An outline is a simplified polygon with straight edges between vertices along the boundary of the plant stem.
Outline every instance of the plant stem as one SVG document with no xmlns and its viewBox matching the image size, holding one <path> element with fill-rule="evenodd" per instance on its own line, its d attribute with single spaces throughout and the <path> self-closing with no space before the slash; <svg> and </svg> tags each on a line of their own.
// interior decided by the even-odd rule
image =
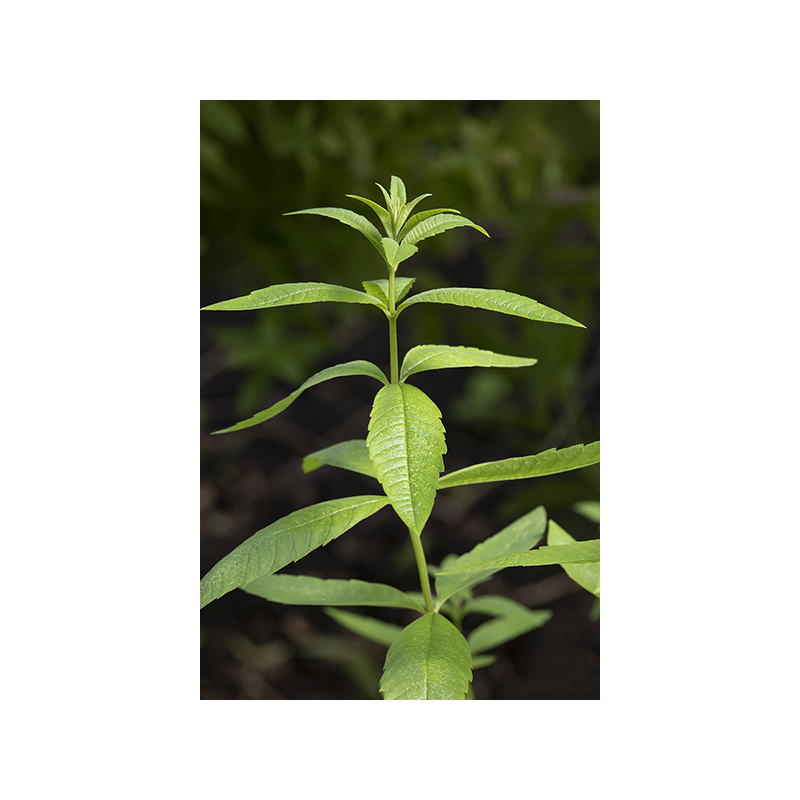
<svg viewBox="0 0 800 800">
<path fill-rule="evenodd" d="M 398 360 L 397 331 L 395 300 L 395 287 L 394 283 L 395 275 L 395 271 L 390 269 L 389 274 L 389 280 L 388 284 L 389 288 L 388 296 L 390 317 L 389 318 L 389 337 L 390 359 L 390 379 L 391 383 L 399 383 Z"/>
<path fill-rule="evenodd" d="M 433 613 L 434 609 L 426 560 L 421 542 L 421 538 L 409 530 L 420 577 L 420 582 L 425 602 L 425 606 L 428 613 Z"/>
</svg>

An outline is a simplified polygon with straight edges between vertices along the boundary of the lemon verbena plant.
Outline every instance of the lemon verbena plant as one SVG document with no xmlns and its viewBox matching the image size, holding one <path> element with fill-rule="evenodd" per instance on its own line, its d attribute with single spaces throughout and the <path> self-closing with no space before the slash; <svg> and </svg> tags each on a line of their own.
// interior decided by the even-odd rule
<svg viewBox="0 0 800 800">
<path fill-rule="evenodd" d="M 378 383 L 365 439 L 345 441 L 308 455 L 302 462 L 306 473 L 328 464 L 375 478 L 381 490 L 376 493 L 332 500 L 299 509 L 254 534 L 215 565 L 200 581 L 201 607 L 237 588 L 278 604 L 321 605 L 343 626 L 388 647 L 379 689 L 384 699 L 471 699 L 472 671 L 495 660 L 485 651 L 546 623 L 552 612 L 530 609 L 504 596 L 473 596 L 471 589 L 506 567 L 560 564 L 581 586 L 599 597 L 599 540 L 576 541 L 538 507 L 465 553 L 448 556 L 438 567 L 426 563 L 423 536 L 437 493 L 455 486 L 532 478 L 585 467 L 599 462 L 599 442 L 473 465 L 450 473 L 444 472 L 445 430 L 438 405 L 411 381 L 422 371 L 469 367 L 521 368 L 535 365 L 536 359 L 510 356 L 466 346 L 424 344 L 413 347 L 400 358 L 396 326 L 403 311 L 418 303 L 449 304 L 487 310 L 527 320 L 585 327 L 578 322 L 530 298 L 506 291 L 460 287 L 442 288 L 411 294 L 414 278 L 398 275 L 400 266 L 413 256 L 422 240 L 465 225 L 487 236 L 486 230 L 448 207 L 412 213 L 428 193 L 407 201 L 404 183 L 393 175 L 389 191 L 379 184 L 386 207 L 369 199 L 347 194 L 375 212 L 385 235 L 365 217 L 348 209 L 323 207 L 289 213 L 326 216 L 352 227 L 368 239 L 386 265 L 385 277 L 363 281 L 363 291 L 327 283 L 309 282 L 274 285 L 202 310 L 261 310 L 297 304 L 325 302 L 357 303 L 374 306 L 388 321 L 389 373 L 369 361 L 357 360 L 329 367 L 313 375 L 286 398 L 246 420 L 215 433 L 231 433 L 268 421 L 288 407 L 302 392 L 324 381 L 347 376 L 369 376 Z M 278 571 L 337 538 L 384 507 L 390 507 L 408 531 L 419 574 L 420 592 L 407 593 L 387 584 L 283 574 Z M 418 616 L 404 628 L 341 607 L 393 607 L 415 611 Z M 462 631 L 463 619 L 472 612 L 491 616 L 466 637 Z"/>
</svg>

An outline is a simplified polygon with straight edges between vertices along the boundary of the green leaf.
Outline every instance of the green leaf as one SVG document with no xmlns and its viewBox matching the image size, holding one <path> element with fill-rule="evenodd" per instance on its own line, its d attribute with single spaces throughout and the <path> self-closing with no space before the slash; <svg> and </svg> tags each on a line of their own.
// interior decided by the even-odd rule
<svg viewBox="0 0 800 800">
<path fill-rule="evenodd" d="M 389 647 L 401 632 L 402 627 L 373 618 L 334 608 L 325 609 L 325 613 L 337 622 L 353 632 L 370 640 Z"/>
<path fill-rule="evenodd" d="M 364 292 L 336 285 L 314 282 L 275 285 L 254 291 L 248 295 L 216 303 L 200 309 L 206 311 L 233 311 L 262 309 L 301 304 L 321 302 L 337 302 L 367 304 L 383 307 L 377 299 Z"/>
<path fill-rule="evenodd" d="M 428 613 L 404 628 L 391 645 L 387 654 L 380 688 L 385 700 L 464 700 L 472 677 L 470 650 L 466 640 L 449 620 L 437 613 Z"/>
<path fill-rule="evenodd" d="M 519 566 L 540 566 L 569 563 L 592 562 L 597 562 L 600 558 L 599 540 L 589 540 L 566 545 L 546 546 L 528 552 L 512 554 L 505 556 L 478 561 L 454 568 L 450 566 L 447 571 L 436 575 L 447 575 L 464 572 L 479 571 L 486 569 L 502 569 Z"/>
<path fill-rule="evenodd" d="M 296 561 L 316 549 L 329 543 L 361 521 L 388 505 L 387 497 L 366 495 L 327 501 L 294 512 L 257 532 L 214 566 L 201 580 L 201 608 L 236 588 L 240 588 L 263 576 L 270 575 L 288 564 Z"/>
<path fill-rule="evenodd" d="M 490 351 L 470 347 L 437 345 L 419 345 L 408 351 L 403 361 L 400 373 L 400 383 L 413 374 L 429 370 L 468 367 L 521 367 L 535 365 L 538 360 L 498 354 Z"/>
<path fill-rule="evenodd" d="M 389 585 L 353 580 L 323 579 L 305 576 L 273 574 L 259 578 L 243 587 L 244 591 L 271 601 L 286 604 L 324 606 L 360 606 L 406 608 L 424 612 L 423 608 L 403 592 Z"/>
<path fill-rule="evenodd" d="M 418 388 L 408 384 L 389 384 L 381 389 L 376 396 L 371 411 L 367 444 L 376 475 L 399 517 L 414 534 L 420 535 L 431 512 L 435 497 L 439 475 L 444 468 L 442 456 L 446 451 L 445 432 L 438 407 Z"/>
<path fill-rule="evenodd" d="M 405 185 L 401 179 L 395 176 L 391 176 L 390 187 L 390 192 L 393 205 L 398 214 L 407 201 Z"/>
<path fill-rule="evenodd" d="M 562 564 L 562 567 L 572 580 L 597 597 L 600 597 L 600 561 L 587 563 Z M 568 545 L 574 543 L 575 539 L 555 522 L 550 519 L 548 529 L 548 536 L 547 541 L 548 545 Z"/>
<path fill-rule="evenodd" d="M 422 240 L 454 228 L 466 226 L 472 227 L 489 237 L 488 233 L 481 227 L 463 216 L 450 214 L 439 214 L 424 219 L 408 230 L 401 242 L 412 245 Z"/>
<path fill-rule="evenodd" d="M 496 534 L 475 546 L 472 550 L 454 560 L 448 565 L 447 570 L 458 569 L 476 562 L 513 553 L 525 552 L 536 546 L 545 534 L 547 519 L 544 507 L 539 506 L 506 527 Z M 436 598 L 437 611 L 447 599 L 459 591 L 486 581 L 500 568 L 475 572 L 455 574 L 438 573 L 435 578 Z"/>
<path fill-rule="evenodd" d="M 581 501 L 574 504 L 573 509 L 578 513 L 593 522 L 600 523 L 600 501 Z"/>
<path fill-rule="evenodd" d="M 384 254 L 388 265 L 391 269 L 396 269 L 399 264 L 416 253 L 417 249 L 414 245 L 404 244 L 399 245 L 394 239 L 385 237 L 381 240 L 383 247 Z"/>
<path fill-rule="evenodd" d="M 381 237 L 379 230 L 368 220 L 364 217 L 348 209 L 324 207 L 322 208 L 315 208 L 286 213 L 285 215 L 312 214 L 332 218 L 357 230 L 365 236 L 382 255 L 383 253 L 380 241 Z"/>
<path fill-rule="evenodd" d="M 433 195 L 429 193 L 418 196 L 418 197 L 413 200 L 405 204 L 402 209 L 397 220 L 397 229 L 394 235 L 399 239 L 402 237 L 401 231 L 405 226 L 409 216 L 414 207 L 422 200 Z M 455 213 L 460 213 L 456 210 L 452 209 L 447 209 L 447 211 L 455 211 Z M 427 216 L 431 215 L 429 212 Z"/>
<path fill-rule="evenodd" d="M 600 441 L 585 445 L 581 444 L 560 450 L 554 448 L 537 455 L 517 457 L 474 465 L 442 476 L 439 482 L 439 489 L 463 485 L 530 478 L 560 473 L 596 464 L 600 461 Z"/>
<path fill-rule="evenodd" d="M 358 200 L 366 204 L 375 211 L 385 230 L 387 235 L 391 237 L 394 232 L 392 228 L 392 220 L 388 211 L 370 199 L 354 195 L 346 195 L 347 197 Z"/>
<path fill-rule="evenodd" d="M 517 602 L 503 596 L 486 595 L 468 603 L 464 610 L 464 614 L 473 613 L 482 613 L 491 615 L 496 618 L 474 628 L 467 638 L 473 656 L 518 637 L 545 624 L 553 616 L 550 610 L 531 610 Z"/>
<path fill-rule="evenodd" d="M 422 221 L 436 215 L 449 213 L 460 214 L 459 209 L 447 208 L 439 208 L 420 212 L 404 222 L 402 227 L 398 234 L 397 239 L 402 240 L 407 233 Z"/>
<path fill-rule="evenodd" d="M 585 328 L 585 326 L 554 310 L 545 306 L 530 298 L 501 290 L 497 290 L 457 287 L 449 287 L 426 291 L 413 296 L 407 300 L 398 308 L 398 313 L 413 304 L 423 302 L 449 304 L 493 311 L 532 320 L 559 323 Z"/>
<path fill-rule="evenodd" d="M 375 471 L 369 456 L 365 440 L 349 440 L 320 450 L 308 455 L 303 459 L 302 466 L 304 473 L 309 473 L 325 465 L 335 466 L 365 475 L 372 478 L 376 478 Z"/>
<path fill-rule="evenodd" d="M 363 285 L 366 292 L 380 301 L 388 311 L 389 305 L 388 295 L 389 293 L 389 281 L 386 279 L 378 279 L 373 281 L 364 281 Z M 395 303 L 399 303 L 408 292 L 416 279 L 396 276 L 394 281 L 395 285 Z"/>
<path fill-rule="evenodd" d="M 214 432 L 214 434 L 226 433 L 240 430 L 254 426 L 272 418 L 283 411 L 297 399 L 306 389 L 333 378 L 355 376 L 365 376 L 374 378 L 385 384 L 389 383 L 383 372 L 376 366 L 370 362 L 364 361 L 353 361 L 323 369 L 314 375 L 303 383 L 300 387 L 287 397 L 250 418 L 227 428 Z"/>
</svg>

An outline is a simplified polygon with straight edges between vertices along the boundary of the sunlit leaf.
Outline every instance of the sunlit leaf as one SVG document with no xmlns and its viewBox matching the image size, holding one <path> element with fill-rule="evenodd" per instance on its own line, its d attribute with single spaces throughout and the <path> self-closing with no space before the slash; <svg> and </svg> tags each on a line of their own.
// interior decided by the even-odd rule
<svg viewBox="0 0 800 800">
<path fill-rule="evenodd" d="M 419 345 L 409 350 L 404 358 L 400 373 L 401 382 L 411 375 L 423 371 L 450 368 L 473 367 L 521 367 L 535 365 L 538 360 L 498 354 L 490 351 L 470 347 L 437 345 Z"/>
<path fill-rule="evenodd" d="M 387 497 L 365 495 L 328 501 L 295 511 L 254 534 L 215 565 L 201 580 L 201 608 L 234 589 L 242 587 L 263 576 L 270 575 L 288 564 L 296 561 L 316 549 L 329 543 L 361 521 L 388 505 Z"/>
<path fill-rule="evenodd" d="M 400 263 L 413 255 L 417 252 L 417 247 L 405 243 L 400 245 L 393 239 L 385 237 L 381 240 L 387 264 L 394 270 Z"/>
<path fill-rule="evenodd" d="M 472 677 L 471 660 L 469 646 L 465 638 L 449 620 L 437 613 L 428 613 L 404 628 L 391 645 L 387 654 L 380 688 L 385 700 L 464 700 Z"/>
<path fill-rule="evenodd" d="M 489 235 L 483 228 L 463 216 L 450 214 L 440 214 L 424 219 L 408 230 L 402 239 L 402 243 L 413 245 L 422 240 L 454 228 L 468 226 L 476 229 L 488 237 Z"/>
<path fill-rule="evenodd" d="M 253 310 L 320 302 L 335 302 L 368 304 L 383 307 L 378 299 L 366 293 L 345 287 L 330 284 L 314 282 L 280 284 L 253 291 L 248 295 L 212 304 L 201 309 L 205 311 L 230 311 Z"/>
<path fill-rule="evenodd" d="M 370 459 L 365 440 L 350 440 L 333 445 L 310 454 L 303 459 L 302 468 L 305 473 L 311 472 L 325 465 L 335 466 L 365 475 L 369 477 L 376 478 L 374 467 Z"/>
<path fill-rule="evenodd" d="M 419 388 L 406 384 L 389 384 L 381 389 L 376 396 L 371 411 L 367 444 L 376 475 L 400 518 L 413 533 L 420 535 L 434 503 L 439 475 L 444 468 L 442 456 L 446 451 L 445 433 L 438 407 Z"/>
<path fill-rule="evenodd" d="M 430 193 L 426 193 L 417 197 L 413 200 L 405 204 L 400 213 L 397 222 L 396 238 L 399 240 L 402 236 L 401 230 L 404 228 L 411 212 L 415 206 L 425 198 L 432 196 Z M 448 209 L 448 211 L 453 211 L 452 209 Z M 460 213 L 456 211 L 455 213 Z"/>
<path fill-rule="evenodd" d="M 593 465 L 600 461 L 600 441 L 585 445 L 580 444 L 560 450 L 554 448 L 537 455 L 512 458 L 470 466 L 442 476 L 439 482 L 439 489 L 472 484 L 531 478 L 555 474 Z"/>
<path fill-rule="evenodd" d="M 562 567 L 569 576 L 582 587 L 597 597 L 600 597 L 600 561 L 585 563 L 562 564 Z M 555 522 L 550 519 L 548 529 L 548 536 L 547 541 L 548 545 L 568 545 L 574 543 L 575 539 Z"/>
<path fill-rule="evenodd" d="M 286 215 L 312 214 L 332 218 L 357 230 L 365 236 L 382 255 L 383 252 L 380 241 L 381 237 L 379 230 L 368 220 L 364 217 L 348 209 L 325 207 L 320 208 L 315 208 L 286 213 Z"/>
<path fill-rule="evenodd" d="M 267 409 L 257 413 L 252 417 L 227 428 L 213 432 L 217 434 L 226 433 L 240 430 L 254 426 L 272 418 L 283 411 L 297 399 L 306 389 L 328 380 L 339 377 L 362 376 L 372 377 L 385 384 L 389 383 L 382 371 L 372 363 L 365 361 L 353 361 L 324 369 L 312 376 L 290 395 Z"/>
<path fill-rule="evenodd" d="M 387 236 L 392 236 L 394 232 L 392 226 L 392 222 L 391 217 L 388 211 L 370 199 L 354 195 L 346 195 L 347 197 L 358 200 L 366 204 L 375 211 L 386 232 Z"/>
<path fill-rule="evenodd" d="M 405 221 L 397 236 L 398 240 L 402 240 L 408 232 L 414 228 L 418 224 L 424 220 L 436 215 L 449 213 L 460 214 L 459 209 L 447 208 L 438 208 L 417 213 L 409 219 Z"/>
</svg>

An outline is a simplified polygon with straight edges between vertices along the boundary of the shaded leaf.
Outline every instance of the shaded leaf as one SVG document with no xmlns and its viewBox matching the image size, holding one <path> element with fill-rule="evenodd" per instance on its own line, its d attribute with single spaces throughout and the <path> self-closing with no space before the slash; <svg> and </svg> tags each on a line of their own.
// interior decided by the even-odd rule
<svg viewBox="0 0 800 800">
<path fill-rule="evenodd" d="M 402 627 L 373 618 L 334 608 L 325 609 L 325 613 L 340 624 L 353 632 L 370 640 L 389 647 L 401 632 Z"/>
<path fill-rule="evenodd" d="M 563 564 L 561 566 L 570 577 L 583 588 L 598 597 L 600 596 L 600 561 L 585 563 Z M 548 545 L 568 545 L 574 543 L 575 539 L 555 522 L 550 519 L 548 529 L 548 536 L 547 541 Z"/>
<path fill-rule="evenodd" d="M 476 599 L 465 606 L 464 613 L 483 613 L 495 616 L 495 618 L 476 627 L 467 637 L 471 652 L 474 655 L 509 641 L 545 624 L 553 616 L 550 610 L 531 610 L 516 601 L 500 596 L 487 595 Z"/>
<path fill-rule="evenodd" d="M 600 501 L 581 501 L 576 503 L 575 503 L 573 507 L 575 511 L 591 521 L 598 523 L 600 523 Z"/>
<path fill-rule="evenodd" d="M 475 367 L 522 367 L 537 364 L 537 359 L 524 358 L 498 354 L 490 351 L 470 347 L 438 345 L 419 345 L 408 351 L 403 361 L 400 373 L 401 382 L 411 375 L 423 371 L 448 368 Z"/>
<path fill-rule="evenodd" d="M 376 475 L 400 518 L 413 533 L 420 535 L 434 503 L 439 475 L 444 468 L 442 456 L 446 451 L 445 434 L 439 409 L 421 390 L 408 384 L 389 384 L 381 389 L 376 396 L 371 411 L 367 444 Z"/>
<path fill-rule="evenodd" d="M 244 591 L 271 601 L 286 604 L 324 606 L 360 606 L 406 608 L 423 612 L 423 608 L 402 591 L 391 586 L 357 580 L 323 579 L 307 576 L 273 574 L 259 578 L 243 587 Z"/>
<path fill-rule="evenodd" d="M 376 479 L 375 471 L 369 456 L 365 440 L 350 440 L 333 445 L 308 455 L 303 459 L 302 468 L 305 473 L 309 473 L 325 465 L 335 466 L 365 475 Z"/>
<path fill-rule="evenodd" d="M 269 575 L 335 539 L 355 525 L 378 511 L 389 503 L 386 497 L 367 495 L 326 501 L 294 512 L 257 532 L 214 566 L 201 580 L 201 608 L 236 588 L 240 588 L 263 576 Z"/>
<path fill-rule="evenodd" d="M 402 239 L 401 243 L 412 245 L 420 241 L 451 229 L 459 227 L 469 226 L 479 231 L 489 238 L 489 235 L 483 228 L 463 216 L 450 214 L 438 214 L 424 219 L 408 230 Z"/>
<path fill-rule="evenodd" d="M 248 295 L 216 303 L 200 309 L 206 311 L 228 311 L 253 310 L 320 302 L 337 302 L 367 304 L 381 306 L 378 300 L 367 293 L 341 286 L 315 282 L 305 282 L 276 285 L 253 291 Z"/>
<path fill-rule="evenodd" d="M 310 378 L 291 394 L 267 409 L 257 413 L 252 417 L 227 428 L 214 432 L 214 434 L 226 433 L 240 430 L 254 426 L 270 419 L 283 411 L 297 399 L 306 389 L 323 382 L 337 377 L 365 376 L 374 378 L 385 384 L 389 383 L 382 371 L 372 363 L 364 361 L 353 361 L 327 368 L 317 373 Z"/>
<path fill-rule="evenodd" d="M 451 570 L 459 570 L 463 567 L 476 562 L 513 553 L 527 551 L 536 546 L 545 534 L 547 519 L 544 507 L 540 506 L 521 517 L 496 534 L 475 546 L 472 550 L 448 563 L 446 569 L 436 575 L 435 580 L 436 594 L 436 609 L 440 608 L 445 601 L 459 591 L 486 581 L 501 568 L 491 568 L 476 572 L 448 574 Z"/>
<path fill-rule="evenodd" d="M 294 212 L 288 212 L 284 215 L 312 214 L 332 218 L 359 231 L 372 243 L 379 253 L 383 254 L 383 250 L 380 242 L 381 236 L 378 229 L 364 217 L 348 209 L 326 207 L 301 210 Z"/>
<path fill-rule="evenodd" d="M 545 306 L 530 298 L 501 290 L 482 289 L 458 287 L 449 287 L 426 291 L 413 296 L 407 300 L 397 310 L 402 311 L 410 305 L 423 302 L 449 304 L 493 311 L 536 321 L 560 323 L 583 328 L 586 327 L 555 310 Z"/>
<path fill-rule="evenodd" d="M 537 455 L 518 457 L 475 465 L 441 476 L 438 488 L 444 488 L 490 482 L 523 479 L 555 474 L 593 465 L 600 461 L 600 441 L 585 445 L 580 444 L 560 450 L 554 448 Z"/>
<path fill-rule="evenodd" d="M 385 700 L 464 700 L 472 677 L 471 660 L 469 646 L 463 636 L 451 622 L 438 613 L 428 613 L 404 628 L 391 645 L 387 654 L 380 688 Z"/>
</svg>

